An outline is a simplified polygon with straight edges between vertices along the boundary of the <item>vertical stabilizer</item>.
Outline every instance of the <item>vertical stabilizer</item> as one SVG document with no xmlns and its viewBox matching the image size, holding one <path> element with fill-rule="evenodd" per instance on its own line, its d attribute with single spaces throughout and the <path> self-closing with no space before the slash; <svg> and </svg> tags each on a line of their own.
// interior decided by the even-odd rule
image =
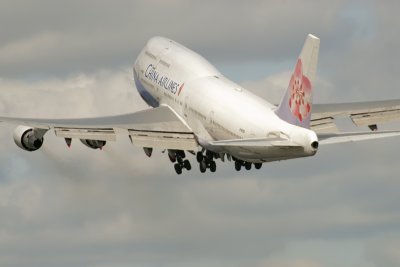
<svg viewBox="0 0 400 267">
<path fill-rule="evenodd" d="M 282 119 L 292 124 L 306 128 L 310 128 L 310 122 L 312 106 L 312 95 L 314 82 L 316 77 L 316 73 L 318 58 L 320 39 L 310 34 L 307 37 L 300 55 L 298 59 L 287 90 L 280 104 L 275 112 Z"/>
</svg>

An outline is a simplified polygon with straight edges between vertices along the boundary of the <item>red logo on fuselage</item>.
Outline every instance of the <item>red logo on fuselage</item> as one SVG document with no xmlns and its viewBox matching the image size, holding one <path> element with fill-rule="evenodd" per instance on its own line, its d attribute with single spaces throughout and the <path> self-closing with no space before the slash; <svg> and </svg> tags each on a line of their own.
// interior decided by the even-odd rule
<svg viewBox="0 0 400 267">
<path fill-rule="evenodd" d="M 184 86 L 184 82 L 180 87 L 178 91 L 178 96 L 179 96 Z"/>
</svg>

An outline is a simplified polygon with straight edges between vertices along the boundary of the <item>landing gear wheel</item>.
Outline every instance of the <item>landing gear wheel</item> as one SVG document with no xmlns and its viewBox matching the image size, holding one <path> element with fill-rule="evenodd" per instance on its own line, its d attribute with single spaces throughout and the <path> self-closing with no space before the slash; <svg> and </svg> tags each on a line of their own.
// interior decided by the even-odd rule
<svg viewBox="0 0 400 267">
<path fill-rule="evenodd" d="M 216 165 L 215 161 L 211 161 L 210 164 L 210 166 L 209 167 L 211 172 L 215 172 L 216 170 Z"/>
<path fill-rule="evenodd" d="M 262 163 L 256 163 L 254 164 L 256 169 L 260 169 L 262 167 Z"/>
<path fill-rule="evenodd" d="M 242 163 L 239 161 L 235 161 L 235 167 L 236 171 L 240 171 L 242 166 Z"/>
<path fill-rule="evenodd" d="M 177 174 L 180 175 L 182 172 L 182 166 L 181 168 L 180 164 L 176 163 L 175 165 L 174 163 L 174 168 Z"/>
<path fill-rule="evenodd" d="M 252 165 L 253 164 L 249 162 L 245 162 L 244 166 L 245 164 L 245 169 L 248 170 L 250 170 Z"/>
<path fill-rule="evenodd" d="M 202 173 L 206 172 L 207 166 L 205 162 L 206 161 L 201 161 L 199 165 L 201 173 Z"/>
<path fill-rule="evenodd" d="M 191 165 L 189 161 L 190 160 L 184 160 L 183 164 L 184 168 L 188 170 L 188 171 L 191 170 Z"/>
<path fill-rule="evenodd" d="M 196 159 L 198 163 L 202 162 L 204 157 L 202 153 L 203 152 L 198 151 L 200 152 L 197 152 L 196 157 Z"/>
<path fill-rule="evenodd" d="M 183 165 L 183 158 L 182 157 L 178 155 L 176 158 L 177 162 L 181 165 Z"/>
<path fill-rule="evenodd" d="M 183 150 L 179 150 L 177 153 L 177 156 L 178 154 L 181 158 L 185 158 L 186 156 L 184 151 Z"/>
</svg>

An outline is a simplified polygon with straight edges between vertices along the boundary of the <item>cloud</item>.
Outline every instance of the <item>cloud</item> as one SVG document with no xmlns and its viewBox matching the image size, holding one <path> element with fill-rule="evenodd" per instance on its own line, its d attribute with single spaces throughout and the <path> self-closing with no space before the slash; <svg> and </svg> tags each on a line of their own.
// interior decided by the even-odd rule
<svg viewBox="0 0 400 267">
<path fill-rule="evenodd" d="M 271 260 L 267 261 L 259 265 L 259 267 L 267 267 L 271 266 L 278 267 L 320 267 L 324 266 L 317 262 L 312 260 L 307 260 L 301 259 L 299 260 L 288 261 L 282 260 L 275 260 L 277 261 Z"/>
<path fill-rule="evenodd" d="M 118 1 L 111 5 L 103 1 L 71 1 L 67 2 L 47 1 L 32 1 L 23 5 L 10 1 L 4 2 L 4 8 L 0 11 L 1 23 L 13 27 L 2 27 L 0 47 L 0 72 L 2 76 L 24 78 L 28 76 L 47 75 L 65 76 L 72 73 L 93 72 L 100 68 L 108 69 L 130 64 L 149 38 L 156 35 L 167 36 L 193 48 L 215 63 L 228 62 L 238 62 L 258 59 L 279 61 L 285 58 L 298 48 L 298 40 L 302 40 L 308 32 L 326 34 L 328 43 L 337 43 L 336 38 L 332 38 L 329 33 L 339 37 L 350 34 L 351 27 L 339 23 L 335 18 L 341 11 L 344 1 L 311 1 L 290 3 L 283 1 L 257 1 L 252 4 L 231 1 L 207 2 L 168 1 L 160 3 L 156 1 Z M 315 9 L 321 10 L 316 14 Z"/>
<path fill-rule="evenodd" d="M 384 237 L 376 238 L 370 240 L 367 244 L 366 249 L 366 257 L 377 266 L 385 266 L 390 267 L 399 266 L 400 262 L 400 257 L 398 253 L 400 247 L 400 243 L 397 238 L 393 236 L 389 237 L 388 236 Z"/>
<path fill-rule="evenodd" d="M 2 88 L 1 109 L 3 115 L 12 114 L 12 116 L 62 117 L 83 117 L 118 114 L 136 111 L 147 107 L 139 97 L 128 69 L 124 68 L 113 72 L 107 71 L 100 71 L 94 74 L 80 74 L 61 79 L 59 78 L 51 78 L 43 80 L 31 81 L 23 81 L 12 79 L 0 79 L 0 88 Z"/>
</svg>

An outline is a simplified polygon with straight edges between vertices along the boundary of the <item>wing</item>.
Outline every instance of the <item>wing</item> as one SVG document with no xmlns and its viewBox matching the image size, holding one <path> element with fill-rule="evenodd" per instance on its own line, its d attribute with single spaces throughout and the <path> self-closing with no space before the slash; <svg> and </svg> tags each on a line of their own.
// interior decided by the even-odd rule
<svg viewBox="0 0 400 267">
<path fill-rule="evenodd" d="M 115 141 L 117 134 L 127 134 L 131 140 L 133 144 L 144 147 L 153 147 L 171 149 L 193 150 L 197 148 L 198 144 L 192 131 L 176 113 L 169 106 L 162 106 L 133 113 L 114 116 L 90 118 L 70 119 L 45 119 L 23 118 L 0 117 L 0 121 L 14 124 L 28 126 L 33 128 L 47 130 L 54 129 L 56 136 L 67 138 L 73 138 L 94 140 Z"/>
<path fill-rule="evenodd" d="M 377 130 L 377 124 L 380 123 L 387 122 L 400 119 L 400 100 L 388 100 L 384 101 L 363 102 L 353 103 L 325 104 L 313 104 L 313 112 L 311 120 L 311 129 L 318 133 L 331 133 L 338 132 L 334 119 L 346 117 L 350 118 L 356 126 L 369 126 L 371 130 Z"/>
</svg>

